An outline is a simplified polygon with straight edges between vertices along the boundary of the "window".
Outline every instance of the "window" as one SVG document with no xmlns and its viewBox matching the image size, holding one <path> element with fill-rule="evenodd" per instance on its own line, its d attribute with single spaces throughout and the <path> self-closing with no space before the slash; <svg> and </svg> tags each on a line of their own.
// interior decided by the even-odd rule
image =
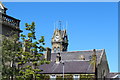
<svg viewBox="0 0 120 80">
<path fill-rule="evenodd" d="M 90 61 L 92 58 L 92 56 L 89 56 Z"/>
<path fill-rule="evenodd" d="M 79 80 L 80 76 L 79 75 L 75 75 L 73 76 L 74 80 Z"/>
<path fill-rule="evenodd" d="M 59 46 L 57 51 L 60 52 L 60 48 Z"/>
<path fill-rule="evenodd" d="M 50 80 L 56 80 L 56 75 L 51 75 L 50 78 Z"/>
<path fill-rule="evenodd" d="M 54 53 L 56 53 L 56 48 L 54 48 Z"/>
<path fill-rule="evenodd" d="M 103 70 L 103 76 L 105 76 L 105 70 Z"/>
</svg>

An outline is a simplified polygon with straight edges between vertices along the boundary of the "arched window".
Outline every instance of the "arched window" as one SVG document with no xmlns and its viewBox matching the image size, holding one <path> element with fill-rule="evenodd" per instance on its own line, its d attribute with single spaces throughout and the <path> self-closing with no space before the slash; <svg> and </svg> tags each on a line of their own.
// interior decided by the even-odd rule
<svg viewBox="0 0 120 80">
<path fill-rule="evenodd" d="M 56 48 L 53 49 L 54 53 L 56 53 Z"/>
<path fill-rule="evenodd" d="M 59 48 L 58 46 L 57 51 L 60 52 L 60 47 Z"/>
</svg>

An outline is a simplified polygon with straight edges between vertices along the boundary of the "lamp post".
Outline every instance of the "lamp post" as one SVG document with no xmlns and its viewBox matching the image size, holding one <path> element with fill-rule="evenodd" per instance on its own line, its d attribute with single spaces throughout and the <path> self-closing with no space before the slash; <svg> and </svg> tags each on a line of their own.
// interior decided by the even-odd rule
<svg viewBox="0 0 120 80">
<path fill-rule="evenodd" d="M 62 62 L 63 66 L 63 80 L 64 80 L 64 61 Z"/>
</svg>

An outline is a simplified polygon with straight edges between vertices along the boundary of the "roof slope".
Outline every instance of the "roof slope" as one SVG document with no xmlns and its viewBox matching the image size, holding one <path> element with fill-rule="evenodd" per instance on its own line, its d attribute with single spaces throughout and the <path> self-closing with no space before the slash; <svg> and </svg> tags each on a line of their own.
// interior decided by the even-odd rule
<svg viewBox="0 0 120 80">
<path fill-rule="evenodd" d="M 90 60 L 92 57 L 93 52 L 94 54 L 93 50 L 88 50 L 84 51 L 78 51 L 68 52 L 64 52 L 60 53 L 61 57 L 63 61 L 68 60 L 80 60 L 81 55 L 83 55 L 85 58 L 85 60 Z M 101 50 L 96 50 L 97 60 L 97 62 L 99 62 L 104 51 L 104 49 L 99 49 Z M 52 53 L 51 56 L 51 61 L 55 61 L 56 59 L 57 53 Z"/>
<path fill-rule="evenodd" d="M 65 74 L 68 73 L 66 74 L 71 73 L 95 73 L 93 71 L 93 67 L 90 63 L 89 61 L 64 61 L 64 72 Z M 47 64 L 41 65 L 38 67 L 42 70 L 44 70 L 40 73 L 51 74 L 49 73 L 55 74 L 53 73 L 58 74 L 56 73 L 61 74 L 63 73 L 63 63 L 62 62 L 58 63 L 54 62 L 49 63 L 51 64 Z"/>
<path fill-rule="evenodd" d="M 51 60 L 50 64 L 44 64 L 37 67 L 42 70 L 43 70 L 43 71 L 39 73 L 48 74 L 63 74 L 63 65 L 64 67 L 64 73 L 67 74 L 73 74 L 71 73 L 78 74 L 87 74 L 91 73 L 89 74 L 95 73 L 94 69 L 92 68 L 94 68 L 92 64 L 91 65 L 90 60 L 93 54 L 93 50 L 90 50 L 86 51 L 80 51 L 68 52 L 64 52 L 60 53 L 61 57 L 61 61 L 58 63 L 56 63 L 56 59 L 57 53 L 51 53 Z M 102 50 L 96 50 L 97 60 L 98 63 L 101 59 L 103 52 L 104 54 L 104 49 L 100 49 Z M 80 60 L 80 56 L 83 55 L 84 55 L 85 59 L 86 60 Z M 64 62 L 64 66 L 63 64 Z"/>
<path fill-rule="evenodd" d="M 120 77 L 120 73 L 112 73 L 114 72 L 110 73 L 105 77 L 108 78 L 119 78 Z"/>
</svg>

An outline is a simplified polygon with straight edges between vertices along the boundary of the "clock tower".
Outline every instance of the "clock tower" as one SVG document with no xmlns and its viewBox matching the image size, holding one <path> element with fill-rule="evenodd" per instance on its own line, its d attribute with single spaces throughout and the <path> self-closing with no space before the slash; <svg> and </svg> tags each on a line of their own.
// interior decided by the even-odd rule
<svg viewBox="0 0 120 80">
<path fill-rule="evenodd" d="M 51 43 L 52 43 L 52 53 L 63 52 L 63 51 L 67 51 L 68 43 L 68 37 L 66 32 L 66 28 L 65 30 L 58 29 L 57 28 L 54 32 Z"/>
</svg>

